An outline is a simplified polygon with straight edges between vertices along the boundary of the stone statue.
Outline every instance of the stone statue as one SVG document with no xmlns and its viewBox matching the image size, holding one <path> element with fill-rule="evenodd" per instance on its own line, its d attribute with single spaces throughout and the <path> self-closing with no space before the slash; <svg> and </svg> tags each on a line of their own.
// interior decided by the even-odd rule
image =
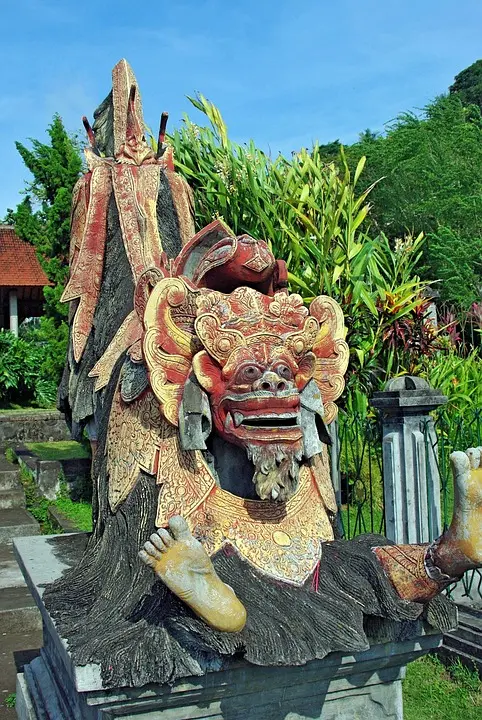
<svg viewBox="0 0 482 720">
<path fill-rule="evenodd" d="M 454 521 L 446 534 L 430 546 L 394 546 L 381 536 L 364 536 L 348 542 L 333 537 L 337 508 L 329 474 L 327 425 L 335 418 L 348 358 L 342 311 L 333 299 L 318 296 L 307 309 L 298 295 L 288 294 L 286 266 L 274 258 L 267 244 L 246 235 L 235 237 L 221 219 L 195 233 L 192 195 L 186 182 L 174 171 L 172 149 L 164 143 L 165 117 L 156 151 L 146 143 L 139 92 L 131 68 L 122 60 L 113 70 L 113 90 L 96 112 L 86 152 L 88 171 L 75 187 L 72 214 L 71 276 L 62 299 L 71 303 L 71 333 L 68 359 L 60 391 L 60 407 L 70 417 L 74 437 L 87 429 L 94 451 L 94 529 L 80 564 L 46 590 L 45 601 L 78 664 L 99 663 L 105 688 L 167 682 L 221 668 L 238 653 L 257 665 L 295 665 L 337 651 L 365 650 L 374 637 L 396 638 L 423 620 L 443 630 L 453 628 L 455 615 L 449 600 L 438 593 L 468 569 L 482 564 L 482 473 L 479 449 L 453 454 L 456 494 Z"/>
</svg>

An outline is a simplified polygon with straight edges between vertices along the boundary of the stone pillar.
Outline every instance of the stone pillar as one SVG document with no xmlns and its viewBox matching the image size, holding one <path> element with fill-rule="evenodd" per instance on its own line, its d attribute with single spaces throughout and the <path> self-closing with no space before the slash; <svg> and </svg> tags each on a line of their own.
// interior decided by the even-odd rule
<svg viewBox="0 0 482 720">
<path fill-rule="evenodd" d="M 339 424 L 337 418 L 327 427 L 332 443 L 330 449 L 330 471 L 336 499 L 339 508 L 341 506 L 341 485 L 340 462 L 340 451 L 339 428 Z"/>
<path fill-rule="evenodd" d="M 440 483 L 436 452 L 436 438 L 433 420 L 429 413 L 448 400 L 440 391 L 435 390 L 423 379 L 410 376 L 404 376 L 388 381 L 384 391 L 375 393 L 371 404 L 381 412 L 383 433 L 383 468 L 386 536 L 398 544 L 430 542 L 441 534 Z"/>
<path fill-rule="evenodd" d="M 10 331 L 18 338 L 18 313 L 17 290 L 12 288 L 9 293 L 9 301 Z"/>
</svg>

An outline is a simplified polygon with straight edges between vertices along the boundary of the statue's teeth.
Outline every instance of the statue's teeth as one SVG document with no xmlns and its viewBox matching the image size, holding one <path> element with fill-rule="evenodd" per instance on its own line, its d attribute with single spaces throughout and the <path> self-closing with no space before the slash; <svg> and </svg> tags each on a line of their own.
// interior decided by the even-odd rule
<svg viewBox="0 0 482 720">
<path fill-rule="evenodd" d="M 271 492 L 271 496 L 273 500 L 276 500 L 278 498 L 279 494 L 278 490 L 274 488 L 273 488 Z"/>
<path fill-rule="evenodd" d="M 234 423 L 235 427 L 238 427 L 243 421 L 244 417 L 242 413 L 236 412 L 234 414 Z"/>
</svg>

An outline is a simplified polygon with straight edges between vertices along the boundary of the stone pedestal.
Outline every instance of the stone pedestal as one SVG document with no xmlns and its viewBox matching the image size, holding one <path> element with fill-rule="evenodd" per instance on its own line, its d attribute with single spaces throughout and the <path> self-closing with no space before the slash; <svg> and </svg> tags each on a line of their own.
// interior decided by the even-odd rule
<svg viewBox="0 0 482 720">
<path fill-rule="evenodd" d="M 42 613 L 44 632 L 44 646 L 40 654 L 17 678 L 17 712 L 20 720 L 105 720 L 116 717 L 132 718 L 138 720 L 185 720 L 199 718 L 214 720 L 352 720 L 359 718 L 403 720 L 401 680 L 407 663 L 441 645 L 441 635 L 427 635 L 403 641 L 374 645 L 369 650 L 351 655 L 332 653 L 322 660 L 315 660 L 300 667 L 260 667 L 241 661 L 233 661 L 222 671 L 209 673 L 201 677 L 188 677 L 171 685 L 151 685 L 140 688 L 104 689 L 100 669 L 98 665 L 76 666 L 73 662 L 65 641 L 60 637 L 51 618 L 42 601 L 43 587 L 62 574 L 74 561 L 72 536 L 21 538 L 15 541 L 15 551 L 26 580 Z M 76 534 L 74 543 L 79 552 L 85 544 L 85 536 Z"/>
<path fill-rule="evenodd" d="M 432 389 L 424 379 L 410 376 L 403 376 L 389 381 L 384 391 L 375 393 L 371 402 L 382 414 L 383 438 L 383 466 L 385 521 L 385 535 L 398 544 L 416 544 L 429 542 L 441 535 L 440 491 L 440 479 L 436 455 L 436 436 L 432 417 L 429 413 L 448 400 L 440 391 Z"/>
</svg>

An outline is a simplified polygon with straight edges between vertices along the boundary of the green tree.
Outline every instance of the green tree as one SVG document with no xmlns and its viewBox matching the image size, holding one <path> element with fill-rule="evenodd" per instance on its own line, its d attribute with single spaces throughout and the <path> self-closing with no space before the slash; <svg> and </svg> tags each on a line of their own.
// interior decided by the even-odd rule
<svg viewBox="0 0 482 720">
<path fill-rule="evenodd" d="M 67 316 L 69 307 L 59 302 L 69 273 L 70 217 L 72 191 L 82 169 L 82 161 L 77 139 L 67 133 L 59 116 L 55 115 L 47 130 L 49 142 L 45 143 L 32 139 L 30 149 L 17 141 L 16 146 L 32 178 L 26 185 L 26 196 L 16 209 L 7 211 L 6 221 L 14 226 L 19 237 L 35 246 L 38 258 L 53 286 L 44 288 L 45 301 L 44 306 L 45 316 L 41 318 L 40 326 L 32 330 L 23 330 L 20 339 L 2 339 L 8 345 L 9 355 L 5 353 L 4 373 L 0 370 L 0 400 L 7 400 L 13 396 L 22 402 L 35 402 L 42 406 L 49 406 L 54 402 L 56 389 L 60 379 L 67 349 L 68 335 Z M 12 368 L 16 368 L 17 375 L 12 374 Z M 29 362 L 24 362 L 24 356 L 28 356 Z"/>
<path fill-rule="evenodd" d="M 406 112 L 389 126 L 384 136 L 363 135 L 358 143 L 346 150 L 351 168 L 355 168 L 361 156 L 367 156 L 364 178 L 367 183 L 378 182 L 371 196 L 373 207 L 371 215 L 377 226 L 393 241 L 407 233 L 424 232 L 430 239 L 424 250 L 425 277 L 433 280 L 442 279 L 441 294 L 444 299 L 466 308 L 478 297 L 482 276 L 480 260 L 482 247 L 482 120 L 480 110 L 474 105 L 465 107 L 457 95 L 441 96 L 426 107 L 421 116 Z"/>
<path fill-rule="evenodd" d="M 472 104 L 478 106 L 482 111 L 482 59 L 479 59 L 467 68 L 462 71 L 455 77 L 453 85 L 449 89 L 450 93 L 457 96 L 465 106 Z"/>
<path fill-rule="evenodd" d="M 47 316 L 52 317 L 57 325 L 67 316 L 67 306 L 58 303 L 68 275 L 68 262 L 70 238 L 70 208 L 73 188 L 82 169 L 82 162 L 77 139 L 67 133 L 59 115 L 55 115 L 47 130 L 50 141 L 47 145 L 33 138 L 30 149 L 18 141 L 16 146 L 26 166 L 34 178 L 26 185 L 26 197 L 18 206 L 16 211 L 9 211 L 7 215 L 8 222 L 13 222 L 18 236 L 35 246 L 40 261 L 53 286 L 45 288 L 45 311 Z"/>
</svg>

